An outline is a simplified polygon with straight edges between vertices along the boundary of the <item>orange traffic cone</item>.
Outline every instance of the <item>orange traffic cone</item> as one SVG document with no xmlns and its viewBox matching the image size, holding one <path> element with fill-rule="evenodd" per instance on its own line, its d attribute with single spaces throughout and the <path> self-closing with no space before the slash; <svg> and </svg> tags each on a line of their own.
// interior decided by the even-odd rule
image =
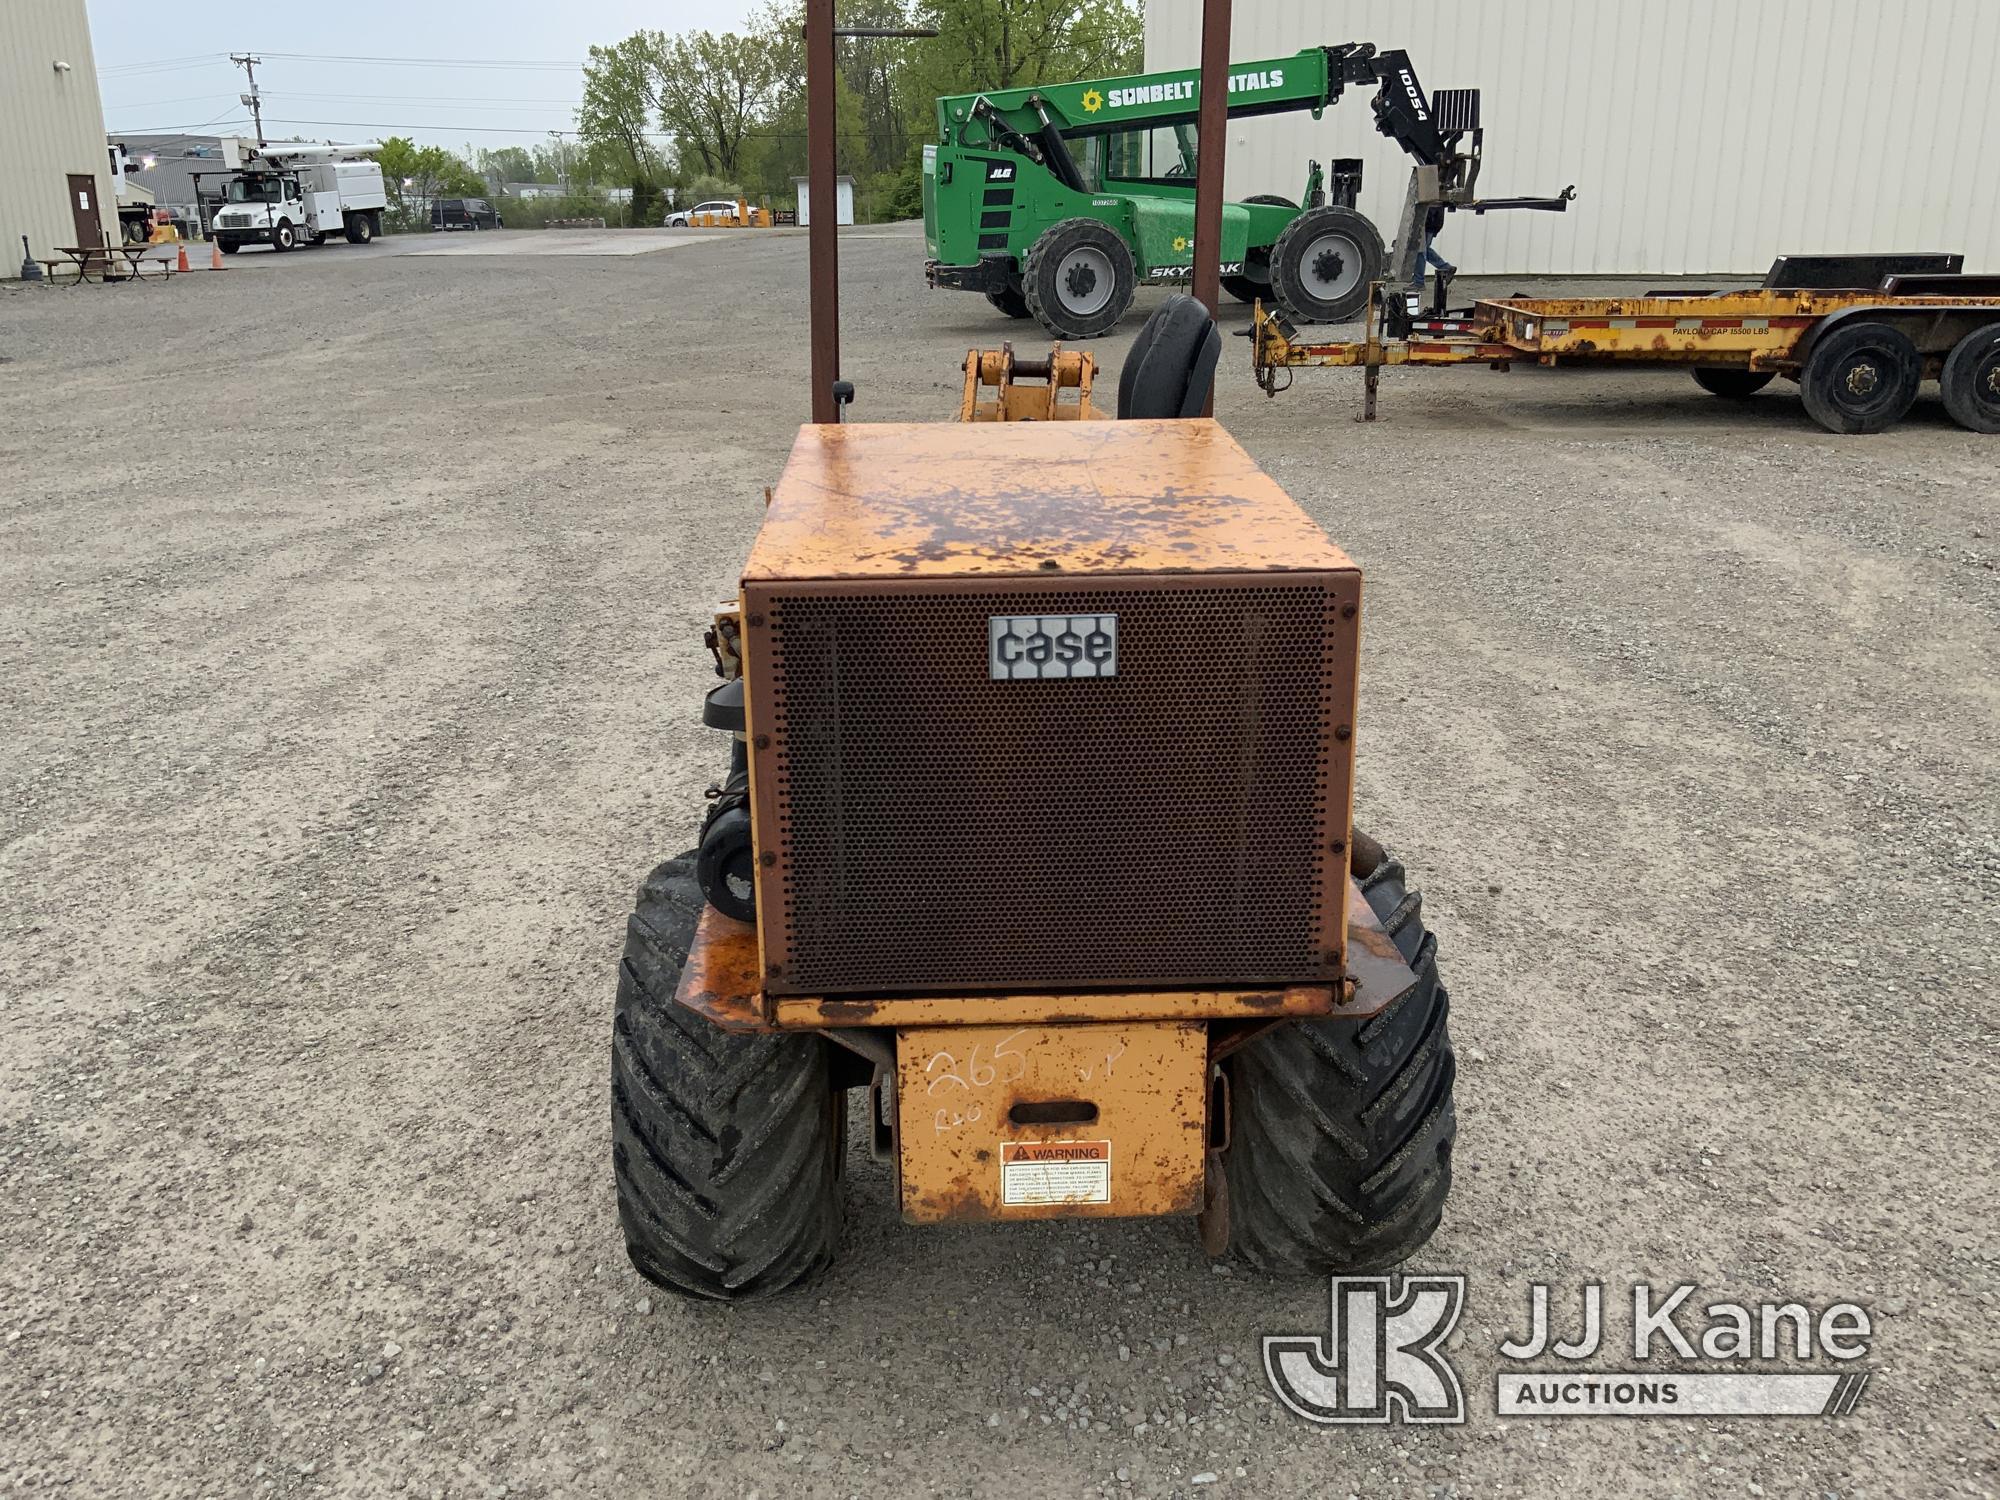
<svg viewBox="0 0 2000 1500">
<path fill-rule="evenodd" d="M 211 240 L 211 254 L 210 269 L 219 271 L 224 268 L 223 260 L 219 242 Z"/>
<path fill-rule="evenodd" d="M 178 273 L 187 273 L 190 269 L 185 243 L 178 248 L 177 265 L 176 269 Z"/>
</svg>

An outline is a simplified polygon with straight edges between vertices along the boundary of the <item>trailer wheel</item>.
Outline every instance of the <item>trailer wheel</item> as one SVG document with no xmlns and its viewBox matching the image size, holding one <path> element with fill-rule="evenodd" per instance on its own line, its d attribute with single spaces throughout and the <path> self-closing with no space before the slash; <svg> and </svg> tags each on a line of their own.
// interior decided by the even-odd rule
<svg viewBox="0 0 2000 1500">
<path fill-rule="evenodd" d="M 1801 394 L 1808 414 L 1825 429 L 1834 433 L 1861 434 L 1880 432 L 1901 418 L 1913 404 L 1921 379 L 1924 362 L 1909 337 L 1889 323 L 1865 322 L 1837 327 L 1815 345 L 1801 374 Z"/>
<path fill-rule="evenodd" d="M 997 310 L 1010 318 L 1023 319 L 1033 315 L 1019 284 L 1011 282 L 1006 287 L 999 289 L 989 289 L 985 294 L 986 300 Z"/>
<path fill-rule="evenodd" d="M 296 232 L 290 222 L 281 220 L 274 228 L 272 234 L 272 244 L 275 251 L 282 252 L 291 250 L 296 243 Z"/>
<path fill-rule="evenodd" d="M 347 216 L 344 222 L 344 235 L 350 243 L 359 245 L 369 243 L 373 237 L 372 227 L 368 214 L 358 213 Z"/>
<path fill-rule="evenodd" d="M 1944 403 L 1953 420 L 1970 431 L 1987 434 L 2000 433 L 2000 322 L 1982 328 L 1960 340 L 1947 357 L 1939 380 Z"/>
<path fill-rule="evenodd" d="M 1448 1033 L 1448 995 L 1438 976 L 1435 939 L 1423 928 L 1420 895 L 1407 887 L 1405 869 L 1357 829 L 1351 866 L 1369 903 L 1418 977 L 1415 987 L 1386 1012 L 1365 1021 L 1309 1020 L 1286 1024 L 1257 1037 L 1222 1063 L 1231 1087 L 1232 1137 L 1221 1158 L 1223 1224 L 1205 1224 L 1205 1238 L 1263 1270 L 1282 1273 L 1360 1273 L 1384 1269 L 1404 1261 L 1432 1236 L 1449 1192 L 1456 1123 L 1453 1096 L 1455 1060 Z"/>
<path fill-rule="evenodd" d="M 1031 246 L 1024 263 L 1023 290 L 1026 306 L 1053 337 L 1067 339 L 1095 337 L 1112 329 L 1130 307 L 1137 282 L 1132 253 L 1118 233 L 1097 219 L 1074 218 L 1053 224 Z"/>
<path fill-rule="evenodd" d="M 1374 225 L 1357 211 L 1336 205 L 1301 212 L 1280 234 L 1271 251 L 1272 288 L 1279 307 L 1301 322 L 1340 322 L 1352 318 L 1366 306 L 1370 284 L 1382 278 L 1385 255 L 1383 243 Z"/>
<path fill-rule="evenodd" d="M 1698 367 L 1692 371 L 1695 382 L 1704 390 L 1714 395 L 1731 399 L 1744 399 L 1763 389 L 1774 377 L 1773 373 L 1755 371 L 1734 367 Z"/>
<path fill-rule="evenodd" d="M 675 1002 L 674 996 L 703 904 L 691 851 L 656 868 L 643 884 L 628 930 L 618 983 L 611 1067 L 612 1155 L 620 1219 L 631 1263 L 646 1279 L 681 1296 L 736 1302 L 779 1292 L 805 1281 L 832 1260 L 840 1237 L 842 1208 L 840 1182 L 841 1095 L 833 1089 L 826 1040 L 811 1033 L 745 1034 L 725 1032 Z"/>
</svg>

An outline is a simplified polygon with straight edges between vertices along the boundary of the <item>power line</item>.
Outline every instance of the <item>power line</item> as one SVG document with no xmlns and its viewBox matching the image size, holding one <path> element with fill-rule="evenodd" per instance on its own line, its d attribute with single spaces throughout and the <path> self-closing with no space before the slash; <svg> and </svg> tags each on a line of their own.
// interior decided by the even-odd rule
<svg viewBox="0 0 2000 1500">
<path fill-rule="evenodd" d="M 429 58 L 408 58 L 350 55 L 295 54 L 270 52 L 265 54 L 267 58 L 318 63 L 518 70 L 579 70 L 586 65 L 577 61 Z"/>
<path fill-rule="evenodd" d="M 186 102 L 207 102 L 215 99 L 234 96 L 218 93 L 202 96 L 184 96 L 173 99 L 146 101 L 139 101 L 111 106 L 120 109 L 145 109 Z"/>
<path fill-rule="evenodd" d="M 239 126 L 248 128 L 250 121 L 243 119 L 226 119 L 219 118 L 193 124 L 169 126 L 107 128 L 107 136 L 192 135 L 220 126 L 232 129 Z"/>
<path fill-rule="evenodd" d="M 151 72 L 162 72 L 218 64 L 225 60 L 222 54 L 198 54 L 175 58 L 106 65 L 97 69 L 99 76 L 128 76 Z"/>
<path fill-rule="evenodd" d="M 485 104 L 504 106 L 513 105 L 553 105 L 568 108 L 580 107 L 578 101 L 543 97 L 497 96 L 449 96 L 394 94 L 329 94 L 266 90 L 266 97 L 357 104 L 400 103 L 407 102 L 430 103 L 460 107 L 461 103 L 467 107 Z"/>
<path fill-rule="evenodd" d="M 445 124 L 419 124 L 413 123 L 332 121 L 266 117 L 269 123 L 377 131 L 384 130 L 395 132 L 422 131 L 448 134 L 453 132 L 496 133 L 519 135 L 542 135 L 552 133 L 573 133 L 575 127 L 567 125 L 554 132 L 548 127 L 523 124 L 511 126 L 479 126 L 459 123 Z"/>
</svg>

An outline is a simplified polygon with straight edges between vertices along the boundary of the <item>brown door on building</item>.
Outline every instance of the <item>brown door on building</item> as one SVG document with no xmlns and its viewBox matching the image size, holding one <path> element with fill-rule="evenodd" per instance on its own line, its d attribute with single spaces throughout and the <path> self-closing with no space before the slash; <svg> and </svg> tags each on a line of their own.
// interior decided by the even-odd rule
<svg viewBox="0 0 2000 1500">
<path fill-rule="evenodd" d="M 76 238 L 73 243 L 78 247 L 100 246 L 104 243 L 96 191 L 96 177 L 86 174 L 69 174 L 67 180 Z"/>
</svg>

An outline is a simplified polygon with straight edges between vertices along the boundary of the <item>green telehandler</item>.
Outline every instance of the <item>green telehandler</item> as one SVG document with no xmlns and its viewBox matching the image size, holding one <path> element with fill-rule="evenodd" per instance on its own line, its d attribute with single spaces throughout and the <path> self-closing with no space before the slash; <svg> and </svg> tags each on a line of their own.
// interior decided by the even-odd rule
<svg viewBox="0 0 2000 1500">
<path fill-rule="evenodd" d="M 1034 317 L 1058 339 L 1093 338 L 1118 324 L 1140 284 L 1185 284 L 1192 276 L 1199 68 L 946 97 L 936 101 L 938 141 L 925 147 L 923 183 L 929 285 L 978 292 L 1009 317 Z M 1405 52 L 1352 43 L 1306 49 L 1288 57 L 1230 66 L 1228 114 L 1232 118 L 1301 111 L 1317 117 L 1351 85 L 1379 85 L 1373 103 L 1376 123 L 1416 161 L 1390 272 L 1405 284 L 1414 278 L 1418 221 L 1432 206 L 1483 213 L 1498 208 L 1563 209 L 1570 196 L 1478 200 L 1474 195 L 1481 153 L 1478 89 L 1441 90 L 1427 97 Z M 1239 300 L 1271 299 L 1297 322 L 1340 322 L 1358 315 L 1389 258 L 1379 231 L 1356 207 L 1363 162 L 1339 157 L 1327 172 L 1311 161 L 1299 201 L 1263 194 L 1223 205 L 1221 285 Z"/>
</svg>

